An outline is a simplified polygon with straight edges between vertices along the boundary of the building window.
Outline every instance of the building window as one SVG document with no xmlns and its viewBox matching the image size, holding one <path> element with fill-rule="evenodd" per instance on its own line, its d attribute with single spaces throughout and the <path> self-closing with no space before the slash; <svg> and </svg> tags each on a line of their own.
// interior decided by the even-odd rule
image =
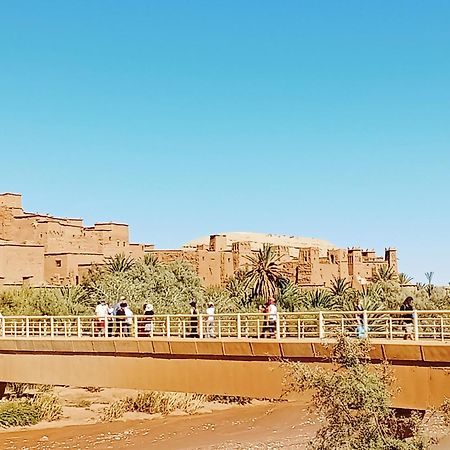
<svg viewBox="0 0 450 450">
<path fill-rule="evenodd" d="M 58 259 L 56 261 L 55 259 L 56 267 L 62 267 L 62 261 Z"/>
</svg>

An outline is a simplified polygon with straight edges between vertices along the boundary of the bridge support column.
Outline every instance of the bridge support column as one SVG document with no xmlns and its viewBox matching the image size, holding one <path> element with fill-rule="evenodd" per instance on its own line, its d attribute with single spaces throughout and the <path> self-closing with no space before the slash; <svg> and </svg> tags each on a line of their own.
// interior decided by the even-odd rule
<svg viewBox="0 0 450 450">
<path fill-rule="evenodd" d="M 7 384 L 6 382 L 0 382 L 0 399 L 2 399 L 5 392 L 5 391 Z"/>
</svg>

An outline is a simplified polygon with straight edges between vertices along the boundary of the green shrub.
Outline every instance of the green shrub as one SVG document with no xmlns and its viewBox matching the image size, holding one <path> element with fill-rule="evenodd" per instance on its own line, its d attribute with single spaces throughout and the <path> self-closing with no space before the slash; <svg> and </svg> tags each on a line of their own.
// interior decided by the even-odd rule
<svg viewBox="0 0 450 450">
<path fill-rule="evenodd" d="M 32 425 L 42 421 L 51 421 L 59 419 L 62 415 L 62 408 L 56 396 L 52 394 L 42 393 L 37 395 L 32 399 L 18 399 L 0 402 L 0 427 L 23 426 Z"/>
<path fill-rule="evenodd" d="M 0 402 L 0 427 L 23 426 L 32 425 L 39 422 L 39 410 L 30 400 L 15 400 L 13 401 Z"/>
</svg>

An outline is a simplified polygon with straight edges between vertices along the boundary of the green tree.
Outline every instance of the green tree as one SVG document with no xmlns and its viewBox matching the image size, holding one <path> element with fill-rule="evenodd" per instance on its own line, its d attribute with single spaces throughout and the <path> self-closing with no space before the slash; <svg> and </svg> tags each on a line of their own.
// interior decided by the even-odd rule
<svg viewBox="0 0 450 450">
<path fill-rule="evenodd" d="M 135 263 L 134 259 L 130 256 L 126 256 L 124 253 L 120 253 L 106 259 L 105 262 L 105 267 L 108 272 L 113 273 L 123 273 L 128 271 L 132 269 Z"/>
<path fill-rule="evenodd" d="M 399 273 L 398 276 L 398 281 L 400 285 L 406 285 L 410 284 L 413 279 L 414 278 L 410 276 L 405 273 Z"/>
<path fill-rule="evenodd" d="M 280 282 L 283 278 L 283 274 L 280 262 L 281 257 L 276 255 L 273 251 L 273 248 L 268 244 L 264 244 L 262 249 L 258 250 L 255 255 L 246 256 L 250 263 L 250 267 L 246 275 L 247 287 L 251 289 L 253 298 L 258 297 L 265 299 L 276 295 Z"/>
<path fill-rule="evenodd" d="M 351 285 L 351 283 L 344 278 L 333 277 L 333 279 L 329 288 L 330 294 L 338 305 L 342 307 L 347 302 L 354 297 L 355 292 Z"/>
<path fill-rule="evenodd" d="M 396 416 L 391 406 L 391 397 L 389 389 L 393 379 L 387 365 L 376 366 L 375 370 L 369 368 L 370 343 L 365 340 L 352 340 L 341 335 L 331 350 L 331 361 L 336 369 L 329 369 L 297 363 L 287 363 L 289 375 L 286 384 L 287 391 L 301 392 L 310 389 L 314 390 L 313 402 L 324 419 L 324 424 L 317 433 L 310 446 L 313 450 L 358 450 L 362 449 L 379 450 L 423 450 L 429 448 L 433 441 L 423 434 L 419 417 L 404 418 Z M 405 429 L 410 430 L 413 436 L 405 440 L 401 437 Z"/>
<path fill-rule="evenodd" d="M 304 306 L 304 295 L 296 284 L 290 281 L 283 281 L 280 286 L 280 288 L 277 297 L 277 302 L 280 308 L 284 311 L 294 312 L 298 310 Z"/>
<path fill-rule="evenodd" d="M 339 306 L 334 297 L 328 291 L 321 289 L 315 289 L 317 290 L 309 291 L 305 292 L 303 298 L 303 306 L 308 310 L 328 310 L 337 309 Z"/>
<path fill-rule="evenodd" d="M 398 275 L 394 269 L 390 266 L 384 265 L 380 265 L 382 266 L 377 267 L 373 272 L 371 280 L 373 282 L 377 282 L 381 281 L 385 282 L 390 281 L 398 281 Z"/>
<path fill-rule="evenodd" d="M 248 285 L 246 277 L 246 273 L 242 271 L 237 271 L 235 275 L 228 280 L 225 287 L 226 292 L 229 296 L 231 300 L 243 310 L 248 310 L 252 303 L 252 292 Z"/>
</svg>

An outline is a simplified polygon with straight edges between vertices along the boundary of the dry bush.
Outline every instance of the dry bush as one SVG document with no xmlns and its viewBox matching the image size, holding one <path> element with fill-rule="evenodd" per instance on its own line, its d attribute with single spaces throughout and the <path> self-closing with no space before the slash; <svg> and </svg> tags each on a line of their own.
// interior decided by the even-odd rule
<svg viewBox="0 0 450 450">
<path fill-rule="evenodd" d="M 102 391 L 102 389 L 101 387 L 91 386 L 82 387 L 82 388 L 90 393 L 97 393 Z"/>
<path fill-rule="evenodd" d="M 248 404 L 252 402 L 252 398 L 248 397 L 235 396 L 221 395 L 208 395 L 207 398 L 208 401 L 221 403 L 228 404 L 236 404 L 243 405 Z"/>
<path fill-rule="evenodd" d="M 127 397 L 119 400 L 113 403 L 104 409 L 101 414 L 102 421 L 111 421 L 119 418 L 125 413 L 131 411 L 142 412 L 150 414 L 160 413 L 166 415 L 178 409 L 191 414 L 200 408 L 206 399 L 204 395 L 172 392 L 141 392 L 135 398 Z"/>
<path fill-rule="evenodd" d="M 89 409 L 91 407 L 92 403 L 91 401 L 87 400 L 84 399 L 76 403 L 73 403 L 68 406 L 71 406 L 81 408 Z"/>
<path fill-rule="evenodd" d="M 38 411 L 40 421 L 52 421 L 60 419 L 62 416 L 62 407 L 59 402 L 59 400 L 54 394 L 44 393 L 39 393 L 33 398 L 32 403 Z"/>
<path fill-rule="evenodd" d="M 450 426 L 450 399 L 445 399 L 445 400 L 441 406 L 440 409 L 444 417 L 444 422 L 446 426 Z"/>
<path fill-rule="evenodd" d="M 26 392 L 32 389 L 34 389 L 34 385 L 33 384 L 21 383 L 8 383 L 7 386 L 7 390 L 10 397 L 15 398 L 20 398 L 24 396 Z"/>
<path fill-rule="evenodd" d="M 126 398 L 120 399 L 109 405 L 101 411 L 100 417 L 102 421 L 110 421 L 118 419 L 124 415 L 127 412 L 132 410 L 133 399 L 130 397 L 124 397 Z"/>
</svg>

